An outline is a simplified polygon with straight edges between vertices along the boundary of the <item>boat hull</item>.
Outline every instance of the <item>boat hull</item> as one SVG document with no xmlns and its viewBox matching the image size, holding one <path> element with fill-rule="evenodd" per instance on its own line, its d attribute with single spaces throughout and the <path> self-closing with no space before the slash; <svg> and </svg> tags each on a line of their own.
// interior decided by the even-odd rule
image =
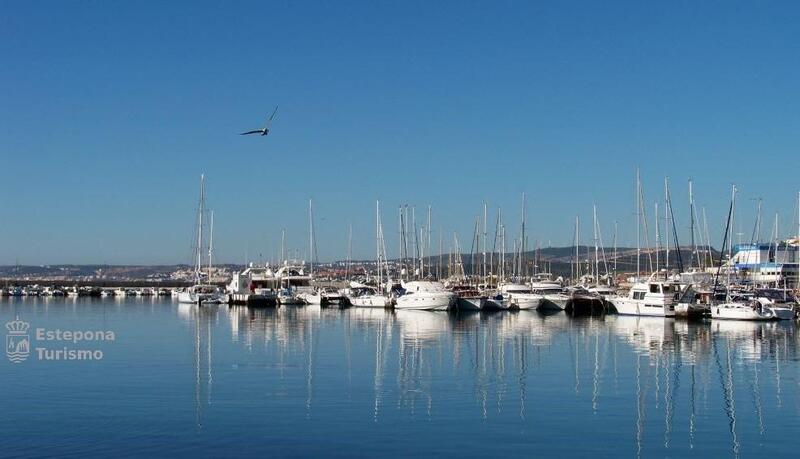
<svg viewBox="0 0 800 459">
<path fill-rule="evenodd" d="M 545 298 L 539 294 L 517 293 L 509 294 L 509 301 L 512 307 L 521 310 L 534 310 L 539 308 Z"/>
<path fill-rule="evenodd" d="M 485 309 L 487 302 L 487 297 L 459 297 L 457 303 L 457 307 L 459 310 L 470 311 L 477 311 Z"/>
<path fill-rule="evenodd" d="M 777 320 L 774 313 L 770 308 L 764 307 L 760 312 L 758 309 L 742 305 L 719 305 L 711 307 L 711 315 L 712 319 L 723 320 L 736 320 L 759 321 L 764 321 Z"/>
<path fill-rule="evenodd" d="M 675 309 L 669 305 L 663 305 L 651 306 L 641 301 L 638 301 L 627 298 L 615 298 L 609 300 L 616 310 L 618 314 L 623 315 L 648 316 L 657 317 L 675 317 Z"/>
<path fill-rule="evenodd" d="M 349 297 L 349 302 L 352 306 L 356 307 L 371 308 L 387 308 L 391 306 L 391 302 L 389 298 L 382 295 L 366 295 L 360 296 Z"/>
<path fill-rule="evenodd" d="M 395 309 L 412 310 L 422 310 L 445 311 L 455 305 L 456 299 L 456 295 L 433 295 L 416 294 L 412 295 L 404 295 L 399 297 L 396 301 Z"/>
<path fill-rule="evenodd" d="M 776 319 L 781 320 L 792 320 L 796 318 L 795 310 L 789 307 L 779 306 L 768 306 L 773 312 Z"/>
<path fill-rule="evenodd" d="M 565 310 L 570 299 L 569 295 L 558 294 L 554 295 L 544 295 L 544 296 L 539 308 L 545 310 Z"/>
</svg>

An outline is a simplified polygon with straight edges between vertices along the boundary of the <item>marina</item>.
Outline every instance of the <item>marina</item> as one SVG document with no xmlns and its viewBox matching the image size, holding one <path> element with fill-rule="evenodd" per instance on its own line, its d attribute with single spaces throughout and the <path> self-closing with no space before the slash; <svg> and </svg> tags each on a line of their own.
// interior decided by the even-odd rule
<svg viewBox="0 0 800 459">
<path fill-rule="evenodd" d="M 504 458 L 778 458 L 798 456 L 794 434 L 800 408 L 800 180 L 797 143 L 800 3 L 613 2 L 313 2 L 64 2 L 43 0 L 5 4 L 0 35 L 3 99 L 0 105 L 0 206 L 0 314 L 6 358 L 0 357 L 0 458 Z"/>
<path fill-rule="evenodd" d="M 312 439 L 335 438 L 340 455 L 356 455 L 365 448 L 387 455 L 435 454 L 439 452 L 496 455 L 513 451 L 522 443 L 543 455 L 616 457 L 687 456 L 738 457 L 791 455 L 793 444 L 782 440 L 794 430 L 800 373 L 797 327 L 789 322 L 698 321 L 617 315 L 572 317 L 564 312 L 544 314 L 535 311 L 441 312 L 371 308 L 325 308 L 315 305 L 255 309 L 239 306 L 207 305 L 200 308 L 164 296 L 108 298 L 13 297 L 0 300 L 0 319 L 7 321 L 17 316 L 40 328 L 114 329 L 117 341 L 100 343 L 105 359 L 94 362 L 28 362 L 0 375 L 5 395 L 0 401 L 3 412 L 46 412 L 50 422 L 78 418 L 81 422 L 65 422 L 57 432 L 46 428 L 34 417 L 3 417 L 0 426 L 5 433 L 5 455 L 23 454 L 32 434 L 42 451 L 79 452 L 89 440 L 98 455 L 120 455 L 143 435 L 171 439 L 157 444 L 160 454 L 226 455 L 231 443 L 249 442 L 253 454 L 324 455 L 330 442 Z M 506 439 L 498 444 L 484 438 L 498 435 Z M 280 412 L 281 422 L 265 421 Z M 575 435 L 579 427 L 581 440 L 576 448 Z M 113 433 L 103 427 L 113 421 Z M 48 378 L 35 377 L 46 370 Z"/>
</svg>

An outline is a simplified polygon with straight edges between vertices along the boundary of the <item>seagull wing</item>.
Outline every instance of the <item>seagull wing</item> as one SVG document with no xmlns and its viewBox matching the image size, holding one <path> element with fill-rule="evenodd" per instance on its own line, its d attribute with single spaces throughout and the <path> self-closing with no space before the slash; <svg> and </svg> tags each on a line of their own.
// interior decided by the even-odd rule
<svg viewBox="0 0 800 459">
<path fill-rule="evenodd" d="M 269 127 L 274 118 L 278 108 L 278 106 L 276 106 L 274 110 L 270 116 L 267 122 L 267 127 Z"/>
<path fill-rule="evenodd" d="M 241 135 L 258 134 L 263 133 L 263 130 L 251 130 L 253 131 L 244 132 L 239 135 Z"/>
</svg>

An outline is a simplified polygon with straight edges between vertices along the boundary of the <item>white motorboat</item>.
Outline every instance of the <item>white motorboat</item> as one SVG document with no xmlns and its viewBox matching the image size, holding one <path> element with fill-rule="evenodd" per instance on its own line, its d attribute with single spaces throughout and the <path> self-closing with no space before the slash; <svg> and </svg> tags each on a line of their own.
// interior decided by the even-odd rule
<svg viewBox="0 0 800 459">
<path fill-rule="evenodd" d="M 606 298 L 615 308 L 618 314 L 627 315 L 675 317 L 675 303 L 676 297 L 679 293 L 679 284 L 673 281 L 659 278 L 655 272 L 647 281 L 634 284 L 626 297 L 618 296 L 613 296 Z"/>
<path fill-rule="evenodd" d="M 544 299 L 543 295 L 533 292 L 530 286 L 524 284 L 512 283 L 505 284 L 501 284 L 499 290 L 503 297 L 507 299 L 510 305 L 515 308 L 522 310 L 538 309 L 542 303 Z"/>
<path fill-rule="evenodd" d="M 302 299 L 308 304 L 316 304 L 324 306 L 329 305 L 347 305 L 346 297 L 335 288 L 330 286 L 318 287 L 314 292 L 304 292 L 298 295 Z"/>
<path fill-rule="evenodd" d="M 442 283 L 434 281 L 411 281 L 407 282 L 403 281 L 401 284 L 405 292 L 397 298 L 395 308 L 400 309 L 429 310 L 447 310 L 456 305 L 457 298 L 456 294 L 446 289 Z"/>
<path fill-rule="evenodd" d="M 386 308 L 391 307 L 392 303 L 391 298 L 385 295 L 381 294 L 373 287 L 364 286 L 362 287 L 351 287 L 347 295 L 347 298 L 351 305 L 356 307 L 379 308 Z"/>
<path fill-rule="evenodd" d="M 456 305 L 456 309 L 463 311 L 476 311 L 483 310 L 486 306 L 487 296 L 481 293 L 478 289 L 473 286 L 458 283 L 455 285 L 450 285 L 446 287 L 457 296 Z"/>
<path fill-rule="evenodd" d="M 277 300 L 280 305 L 304 305 L 306 304 L 305 300 L 296 293 L 292 288 L 286 288 L 282 289 L 278 292 Z"/>
<path fill-rule="evenodd" d="M 194 285 L 179 293 L 178 296 L 178 302 L 186 304 L 219 304 L 225 302 L 225 296 L 217 286 L 209 285 Z"/>
<path fill-rule="evenodd" d="M 775 314 L 776 319 L 781 320 L 792 320 L 797 318 L 796 300 L 793 294 L 785 290 L 771 289 L 760 289 L 754 293 L 755 298 L 763 305 L 770 308 Z"/>
<path fill-rule="evenodd" d="M 540 304 L 539 309 L 546 310 L 564 310 L 571 297 L 563 292 L 563 288 L 559 283 L 550 281 L 552 282 L 533 282 L 531 285 L 531 291 L 534 293 L 542 296 L 542 301 Z"/>
<path fill-rule="evenodd" d="M 712 319 L 729 320 L 742 320 L 759 321 L 778 320 L 774 311 L 757 300 L 753 300 L 748 302 L 734 301 L 711 306 L 711 315 Z"/>
<path fill-rule="evenodd" d="M 482 309 L 491 310 L 507 310 L 511 308 L 511 304 L 508 298 L 503 296 L 503 295 L 495 292 L 494 294 L 488 294 L 484 305 Z"/>
</svg>

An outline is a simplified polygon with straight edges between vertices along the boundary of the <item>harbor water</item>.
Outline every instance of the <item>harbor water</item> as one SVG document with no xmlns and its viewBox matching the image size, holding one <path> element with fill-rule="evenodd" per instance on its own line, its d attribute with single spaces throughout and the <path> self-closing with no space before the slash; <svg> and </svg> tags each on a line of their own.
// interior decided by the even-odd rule
<svg viewBox="0 0 800 459">
<path fill-rule="evenodd" d="M 696 456 L 717 457 L 790 456 L 796 454 L 795 423 L 800 411 L 800 367 L 796 324 L 789 322 L 688 322 L 670 319 L 614 316 L 573 318 L 563 313 L 545 315 L 531 311 L 464 314 L 309 306 L 251 309 L 244 307 L 180 305 L 168 298 L 5 298 L 0 301 L 0 318 L 6 326 L 6 350 L 27 335 L 30 349 L 18 363 L 3 357 L 0 366 L 1 457 L 63 456 L 116 457 L 152 455 L 206 457 L 251 456 L 402 456 L 679 457 Z"/>
</svg>

